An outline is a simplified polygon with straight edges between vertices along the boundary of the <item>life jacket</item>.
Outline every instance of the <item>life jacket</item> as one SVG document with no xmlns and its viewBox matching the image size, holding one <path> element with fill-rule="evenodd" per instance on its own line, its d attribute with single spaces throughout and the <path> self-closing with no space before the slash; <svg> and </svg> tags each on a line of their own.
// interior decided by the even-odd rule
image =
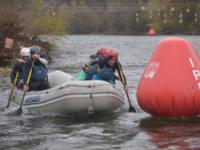
<svg viewBox="0 0 200 150">
<path fill-rule="evenodd" d="M 98 63 L 93 63 L 93 64 L 88 66 L 88 67 L 85 71 L 85 72 L 87 75 L 86 81 L 87 80 L 91 80 L 94 74 L 97 74 L 98 67 Z"/>
<path fill-rule="evenodd" d="M 40 63 L 36 63 L 38 64 L 34 64 L 33 69 L 31 80 L 32 82 L 43 81 L 48 81 L 47 68 L 46 70 L 45 66 Z"/>
<path fill-rule="evenodd" d="M 11 82 L 14 82 L 14 78 L 15 78 L 17 72 L 19 71 L 18 81 L 20 79 L 25 79 L 25 74 L 24 65 L 17 62 L 18 63 L 15 63 L 14 67 L 12 69 L 10 77 L 11 77 Z"/>
<path fill-rule="evenodd" d="M 104 67 L 98 71 L 97 75 L 101 80 L 110 81 L 112 81 L 110 80 L 114 81 L 114 71 L 113 73 L 112 68 L 106 65 Z"/>
<path fill-rule="evenodd" d="M 25 78 L 25 70 L 24 66 L 25 68 L 24 64 L 21 64 L 17 62 L 17 64 L 16 62 L 11 72 L 10 79 L 11 77 L 11 82 L 14 83 L 15 78 L 17 78 L 17 80 L 16 84 L 17 88 L 19 88 L 23 87 L 23 85 L 25 81 L 24 82 Z M 19 73 L 18 77 L 16 77 L 18 71 L 19 71 Z"/>
<path fill-rule="evenodd" d="M 17 81 L 16 85 L 18 89 L 22 89 L 24 85 L 25 81 L 25 70 L 24 65 L 20 64 L 19 76 Z"/>
</svg>

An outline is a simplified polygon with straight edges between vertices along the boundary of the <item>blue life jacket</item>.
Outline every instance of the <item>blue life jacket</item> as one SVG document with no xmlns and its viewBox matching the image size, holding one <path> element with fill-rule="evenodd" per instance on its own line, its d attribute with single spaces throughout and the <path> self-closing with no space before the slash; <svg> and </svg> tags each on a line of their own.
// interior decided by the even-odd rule
<svg viewBox="0 0 200 150">
<path fill-rule="evenodd" d="M 48 72 L 46 68 L 41 64 L 36 64 L 38 65 L 34 64 L 33 69 L 31 80 L 31 81 L 35 82 L 40 81 L 47 81 L 48 79 L 48 77 L 47 72 Z"/>
<path fill-rule="evenodd" d="M 22 89 L 23 86 L 25 82 L 25 68 L 24 64 L 20 64 L 18 61 L 17 64 L 16 62 L 11 72 L 10 79 L 11 77 L 11 81 L 13 84 L 16 77 L 17 72 L 19 71 L 19 75 L 17 79 L 17 83 L 16 84 L 17 88 Z"/>
<path fill-rule="evenodd" d="M 105 66 L 101 69 L 100 70 L 97 74 L 96 77 L 97 75 L 98 79 L 108 81 L 106 82 L 114 83 L 115 81 L 114 82 L 115 78 L 114 80 L 114 74 L 112 70 L 113 69 L 106 66 Z"/>
<path fill-rule="evenodd" d="M 98 63 L 94 63 L 96 64 L 88 65 L 90 66 L 86 69 L 85 73 L 86 71 L 87 76 L 86 80 L 91 80 L 94 74 L 97 74 L 97 69 L 98 65 L 97 67 Z"/>
<path fill-rule="evenodd" d="M 12 69 L 10 76 L 11 80 L 11 82 L 14 82 L 15 77 L 17 72 L 19 71 L 19 73 L 18 80 L 25 79 L 25 68 L 23 67 L 26 67 L 22 64 L 18 63 L 16 63 Z"/>
<path fill-rule="evenodd" d="M 18 89 L 23 89 L 23 87 L 25 83 L 25 70 L 24 65 L 21 64 L 20 66 L 20 70 L 19 75 L 16 86 L 17 86 Z"/>
</svg>

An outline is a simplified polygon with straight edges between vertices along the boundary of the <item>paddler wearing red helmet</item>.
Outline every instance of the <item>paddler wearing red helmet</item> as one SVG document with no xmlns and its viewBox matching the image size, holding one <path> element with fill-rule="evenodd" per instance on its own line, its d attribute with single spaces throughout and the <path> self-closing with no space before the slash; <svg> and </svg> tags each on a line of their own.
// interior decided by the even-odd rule
<svg viewBox="0 0 200 150">
<path fill-rule="evenodd" d="M 106 57 L 107 50 L 104 48 L 101 48 L 97 49 L 97 50 L 96 54 L 90 56 L 90 58 L 89 62 L 82 67 L 82 70 L 79 74 L 79 78 L 78 76 L 77 80 L 92 80 L 93 75 L 96 74 L 97 74 L 97 73 L 100 67 L 101 68 L 103 66 L 104 60 Z"/>
<path fill-rule="evenodd" d="M 113 84 L 115 83 L 115 79 L 116 79 L 120 78 L 118 79 L 124 84 L 124 88 L 126 92 L 128 91 L 128 87 L 127 83 L 126 78 L 123 72 L 122 67 L 119 61 L 118 56 L 119 58 L 119 53 L 114 49 L 108 49 L 104 54 L 106 58 L 105 57 L 103 64 L 102 62 L 102 67 L 100 69 L 97 73 L 97 74 L 93 76 L 93 79 L 96 80 L 104 80 Z M 114 74 L 117 70 L 118 76 L 118 77 Z"/>
</svg>

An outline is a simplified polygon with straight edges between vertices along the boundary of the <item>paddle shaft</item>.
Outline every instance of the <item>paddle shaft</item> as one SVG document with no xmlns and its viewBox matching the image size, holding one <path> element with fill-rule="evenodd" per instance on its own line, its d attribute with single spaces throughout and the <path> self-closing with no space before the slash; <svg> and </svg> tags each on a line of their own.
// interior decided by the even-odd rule
<svg viewBox="0 0 200 150">
<path fill-rule="evenodd" d="M 17 115 L 21 115 L 22 111 L 22 107 L 24 102 L 24 98 L 26 94 L 27 91 L 24 91 L 23 94 L 20 105 L 16 112 Z M 34 65 L 34 61 L 32 61 L 32 63 L 28 76 L 26 83 L 26 85 L 29 85 L 30 79 L 32 75 L 33 65 Z"/>
<path fill-rule="evenodd" d="M 4 111 L 4 109 L 9 107 L 10 105 L 10 100 L 11 102 L 13 92 L 17 82 L 19 75 L 19 70 L 18 70 L 15 76 L 13 84 L 11 90 L 9 94 L 8 102 L 6 106 L 1 108 L 0 107 L 0 111 Z"/>
<path fill-rule="evenodd" d="M 136 112 L 136 109 L 131 105 L 131 101 L 129 95 L 127 91 L 125 91 L 128 101 L 129 105 L 129 112 Z"/>
<path fill-rule="evenodd" d="M 12 96 L 15 86 L 16 86 L 19 75 L 19 70 L 18 70 L 15 77 L 11 91 L 9 96 L 8 103 L 7 103 L 6 107 L 7 109 L 10 105 L 10 102 L 12 98 Z"/>
<path fill-rule="evenodd" d="M 124 86 L 126 85 L 125 79 L 123 74 L 121 65 L 119 63 L 117 64 L 118 66 L 119 72 L 119 76 Z M 129 106 L 129 112 L 136 112 L 136 109 L 131 105 L 131 101 L 128 93 L 125 89 L 125 92 L 128 100 Z"/>
</svg>

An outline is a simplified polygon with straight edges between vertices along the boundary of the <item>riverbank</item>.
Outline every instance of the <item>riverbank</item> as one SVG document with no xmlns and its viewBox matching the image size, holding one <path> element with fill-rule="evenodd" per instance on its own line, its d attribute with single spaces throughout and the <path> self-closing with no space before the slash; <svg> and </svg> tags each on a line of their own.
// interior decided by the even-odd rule
<svg viewBox="0 0 200 150">
<path fill-rule="evenodd" d="M 11 66 L 7 66 L 5 67 L 0 67 L 0 76 L 8 76 L 10 74 L 11 70 Z"/>
<path fill-rule="evenodd" d="M 14 42 L 14 44 L 11 49 L 10 47 L 9 49 L 7 48 L 3 45 L 0 46 L 0 67 L 4 67 L 11 66 L 15 59 L 19 57 L 19 54 L 21 47 L 30 47 L 34 45 L 37 45 L 41 47 L 42 51 L 46 52 L 50 58 L 49 53 L 54 47 L 54 44 L 49 41 L 43 41 L 43 39 L 38 37 L 21 36 L 17 36 L 19 37 L 13 38 Z"/>
</svg>

